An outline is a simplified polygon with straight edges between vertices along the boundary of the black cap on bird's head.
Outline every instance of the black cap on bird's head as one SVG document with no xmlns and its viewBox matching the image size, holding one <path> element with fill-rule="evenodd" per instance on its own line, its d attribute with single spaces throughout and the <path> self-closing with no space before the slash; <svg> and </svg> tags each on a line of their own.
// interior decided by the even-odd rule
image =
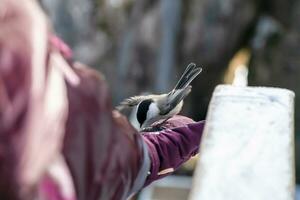
<svg viewBox="0 0 300 200">
<path fill-rule="evenodd" d="M 145 121 L 146 120 L 148 111 L 151 103 L 153 103 L 153 100 L 151 99 L 147 99 L 142 101 L 141 101 L 138 106 L 137 109 L 137 121 L 139 122 L 140 126 L 141 128 L 142 126 Z"/>
</svg>

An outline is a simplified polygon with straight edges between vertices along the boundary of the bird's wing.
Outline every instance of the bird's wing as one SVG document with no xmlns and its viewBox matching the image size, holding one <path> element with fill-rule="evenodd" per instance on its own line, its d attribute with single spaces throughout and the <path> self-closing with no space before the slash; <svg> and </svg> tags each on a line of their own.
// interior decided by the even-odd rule
<svg viewBox="0 0 300 200">
<path fill-rule="evenodd" d="M 166 99 L 166 104 L 163 105 L 160 109 L 160 113 L 161 115 L 165 115 L 167 114 L 177 106 L 191 91 L 192 86 L 188 86 L 182 89 L 178 89 L 171 93 L 170 93 L 166 96 L 167 100 Z"/>
<path fill-rule="evenodd" d="M 200 73 L 201 73 L 202 69 L 201 67 L 197 67 L 195 63 L 190 63 L 187 67 L 179 80 L 172 91 L 166 96 L 167 99 L 166 104 L 159 104 L 162 105 L 160 111 L 161 111 L 161 115 L 165 115 L 175 108 L 191 91 L 191 87 L 190 84 L 195 77 Z"/>
</svg>

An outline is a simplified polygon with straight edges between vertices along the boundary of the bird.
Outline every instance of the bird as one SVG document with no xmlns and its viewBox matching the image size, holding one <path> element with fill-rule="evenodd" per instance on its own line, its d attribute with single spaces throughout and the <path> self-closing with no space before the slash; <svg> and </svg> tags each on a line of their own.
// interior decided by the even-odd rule
<svg viewBox="0 0 300 200">
<path fill-rule="evenodd" d="M 136 96 L 131 97 L 124 100 L 117 106 L 117 110 L 121 111 L 127 108 L 135 108 L 134 116 L 139 125 L 138 129 L 141 131 L 149 131 L 153 130 L 153 124 L 159 122 L 161 124 L 181 111 L 183 105 L 183 101 L 185 98 L 191 91 L 192 86 L 190 84 L 202 71 L 202 67 L 197 67 L 195 63 L 190 63 L 186 68 L 181 77 L 174 87 L 169 93 L 159 94 L 155 94 Z"/>
</svg>

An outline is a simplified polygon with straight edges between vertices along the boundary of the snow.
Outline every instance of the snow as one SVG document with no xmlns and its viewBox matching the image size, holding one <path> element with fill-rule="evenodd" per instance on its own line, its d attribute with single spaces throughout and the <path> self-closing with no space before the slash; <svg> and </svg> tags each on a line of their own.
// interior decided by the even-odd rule
<svg viewBox="0 0 300 200">
<path fill-rule="evenodd" d="M 206 126 L 204 132 L 204 136 L 201 144 L 200 157 L 194 179 L 194 185 L 190 198 L 192 200 L 216 200 L 220 199 L 241 200 L 263 200 L 267 199 L 278 200 L 284 200 L 295 199 L 294 138 L 294 93 L 285 89 L 257 87 L 241 87 L 220 85 L 216 88 L 210 103 Z"/>
</svg>

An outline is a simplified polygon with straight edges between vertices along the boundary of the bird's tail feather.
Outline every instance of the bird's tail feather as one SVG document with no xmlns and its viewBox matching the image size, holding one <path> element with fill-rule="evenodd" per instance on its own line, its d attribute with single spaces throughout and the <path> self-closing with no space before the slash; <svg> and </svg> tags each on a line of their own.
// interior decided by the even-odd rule
<svg viewBox="0 0 300 200">
<path fill-rule="evenodd" d="M 201 67 L 196 67 L 196 64 L 192 63 L 190 63 L 175 86 L 173 90 L 174 91 L 179 89 L 183 89 L 188 86 L 195 77 L 200 73 L 201 73 L 202 69 Z"/>
<path fill-rule="evenodd" d="M 202 71 L 202 68 L 200 67 L 196 67 L 196 64 L 192 63 L 187 66 L 187 67 L 179 80 L 172 91 L 168 94 L 166 98 L 168 98 L 166 105 L 164 105 L 161 109 L 161 114 L 165 114 L 169 112 L 176 106 L 189 94 L 191 90 L 191 86 L 189 85 L 194 78 Z"/>
</svg>

